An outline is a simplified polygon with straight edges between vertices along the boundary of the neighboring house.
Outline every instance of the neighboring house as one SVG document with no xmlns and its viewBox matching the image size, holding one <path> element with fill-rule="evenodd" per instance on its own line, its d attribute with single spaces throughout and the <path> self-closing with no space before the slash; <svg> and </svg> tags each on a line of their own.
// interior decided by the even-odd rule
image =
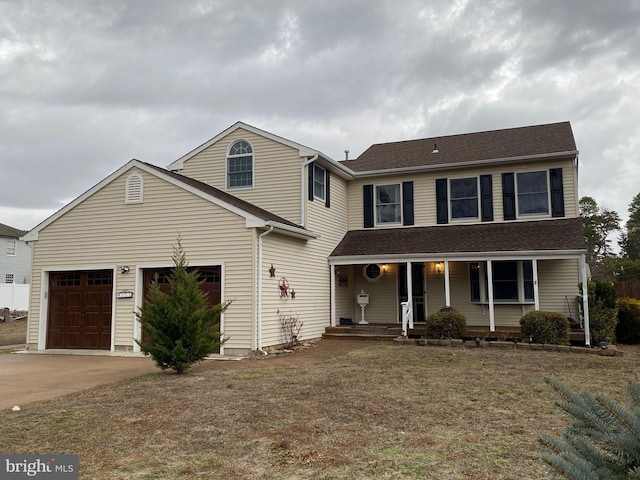
<svg viewBox="0 0 640 480">
<path fill-rule="evenodd" d="M 0 223 L 0 284 L 29 284 L 31 268 L 31 248 L 20 238 L 27 233 L 27 232 Z"/>
<path fill-rule="evenodd" d="M 239 122 L 163 169 L 137 160 L 130 161 L 24 236 L 33 246 L 33 274 L 28 342 L 33 349 L 77 348 L 139 351 L 134 340 L 142 335 L 135 315 L 155 275 L 161 283 L 171 266 L 172 248 L 179 234 L 190 265 L 198 267 L 211 301 L 232 300 L 219 325 L 228 340 L 221 352 L 226 355 L 241 354 L 285 343 L 280 317 L 295 314 L 303 324 L 300 336 L 307 339 L 317 338 L 341 317 L 360 319 L 356 295 L 363 290 L 370 295 L 366 321 L 372 324 L 401 323 L 401 306 L 417 323 L 447 304 L 467 315 L 468 323 L 492 329 L 517 325 L 523 312 L 536 308 L 577 315 L 577 285 L 586 278 L 584 242 L 577 207 L 577 152 L 569 123 L 561 123 L 371 146 L 356 160 L 337 162 L 318 151 Z"/>
</svg>

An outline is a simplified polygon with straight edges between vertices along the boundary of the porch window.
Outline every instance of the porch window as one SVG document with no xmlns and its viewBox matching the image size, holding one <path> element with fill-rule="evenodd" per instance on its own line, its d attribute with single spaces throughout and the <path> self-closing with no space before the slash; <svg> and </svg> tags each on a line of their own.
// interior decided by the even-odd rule
<svg viewBox="0 0 640 480">
<path fill-rule="evenodd" d="M 549 214 L 549 200 L 547 171 L 517 173 L 517 189 L 518 215 Z"/>
<path fill-rule="evenodd" d="M 379 265 L 375 264 L 369 264 L 364 267 L 363 272 L 364 275 L 367 280 L 372 281 L 378 281 L 381 275 L 381 270 Z"/>
<path fill-rule="evenodd" d="M 533 270 L 532 261 L 492 261 L 492 268 L 494 303 L 529 303 L 534 301 Z M 488 283 L 486 262 L 475 262 L 469 264 L 470 298 L 472 302 L 483 303 L 488 302 Z"/>
<path fill-rule="evenodd" d="M 401 195 L 400 184 L 394 184 L 390 185 L 379 185 L 375 187 L 376 195 L 376 224 L 384 224 L 401 223 L 402 218 L 401 205 Z"/>
<path fill-rule="evenodd" d="M 469 177 L 465 178 L 450 179 L 449 183 L 450 195 L 450 200 L 451 218 L 455 219 L 478 218 L 478 177 Z"/>
</svg>

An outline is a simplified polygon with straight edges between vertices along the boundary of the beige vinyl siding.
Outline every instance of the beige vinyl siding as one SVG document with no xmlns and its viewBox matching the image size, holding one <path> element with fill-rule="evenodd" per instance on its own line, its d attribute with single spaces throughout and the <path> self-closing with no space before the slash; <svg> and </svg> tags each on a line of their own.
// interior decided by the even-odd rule
<svg viewBox="0 0 640 480">
<path fill-rule="evenodd" d="M 363 185 L 369 184 L 376 185 L 397 184 L 406 181 L 414 181 L 414 216 L 415 226 L 429 226 L 437 224 L 436 215 L 436 198 L 435 187 L 436 179 L 443 178 L 461 178 L 478 176 L 488 174 L 492 174 L 494 218 L 495 222 L 503 222 L 502 191 L 502 173 L 512 172 L 516 173 L 531 172 L 556 168 L 563 168 L 563 180 L 566 217 L 577 217 L 579 212 L 575 194 L 577 182 L 573 160 L 537 161 L 530 164 L 520 164 L 445 170 L 432 172 L 359 178 L 351 182 L 349 186 L 349 229 L 363 229 Z M 545 216 L 527 216 L 519 220 L 532 220 L 550 218 L 550 214 Z M 480 223 L 479 219 L 465 222 L 451 221 L 448 223 Z M 389 225 L 394 228 L 400 225 Z"/>
<path fill-rule="evenodd" d="M 275 345 L 283 343 L 278 311 L 289 314 L 296 314 L 303 323 L 300 335 L 301 340 L 319 338 L 330 323 L 330 287 L 331 277 L 328 256 L 346 233 L 346 181 L 336 175 L 331 175 L 331 208 L 326 208 L 324 202 L 317 199 L 313 201 L 306 200 L 307 229 L 322 234 L 318 239 L 305 241 L 274 234 L 270 234 L 264 237 L 263 271 L 261 272 L 263 285 L 263 346 Z M 296 299 L 283 300 L 279 299 L 278 281 L 284 276 L 296 293 Z M 276 269 L 276 276 L 270 279 L 268 269 L 272 263 Z"/>
<path fill-rule="evenodd" d="M 171 266 L 172 248 L 179 233 L 189 262 L 194 265 L 224 265 L 222 282 L 224 299 L 234 299 L 225 316 L 225 335 L 230 337 L 227 348 L 251 348 L 252 320 L 255 316 L 255 290 L 254 286 L 255 258 L 252 230 L 246 228 L 243 218 L 145 172 L 139 171 L 144 180 L 144 204 L 125 204 L 125 174 L 95 193 L 40 232 L 38 241 L 34 242 L 33 277 L 29 323 L 29 344 L 37 343 L 37 325 L 40 315 L 41 278 L 43 269 L 92 269 L 99 266 L 114 268 L 123 265 L 131 267 L 128 274 L 114 273 L 114 291 L 135 290 L 136 267 Z M 115 303 L 115 346 L 125 348 L 132 346 L 135 305 L 134 299 L 118 299 Z"/>
<path fill-rule="evenodd" d="M 300 158 L 298 150 L 240 128 L 236 130 L 185 162 L 184 167 L 179 173 L 211 185 L 293 222 L 300 223 L 300 197 L 301 179 L 300 168 L 305 159 Z M 253 148 L 253 187 L 226 189 L 226 164 L 229 147 L 237 140 L 247 140 Z"/>
<path fill-rule="evenodd" d="M 399 303 L 397 293 L 397 278 L 398 270 L 397 265 L 387 265 L 386 272 L 383 268 L 381 275 L 377 281 L 371 281 L 366 278 L 364 274 L 365 265 L 354 265 L 354 283 L 356 295 L 362 291 L 369 295 L 369 303 L 365 309 L 365 320 L 371 324 L 392 324 L 398 322 L 399 314 Z M 355 295 L 350 299 L 353 303 L 353 319 L 357 324 L 361 319 L 361 307 L 357 304 Z M 379 264 L 382 269 L 383 264 Z"/>
<path fill-rule="evenodd" d="M 538 261 L 538 270 L 540 305 L 540 309 L 547 311 L 558 312 L 578 320 L 579 316 L 578 303 L 577 297 L 579 293 L 580 276 L 579 263 L 577 259 L 567 259 L 563 260 L 546 260 Z"/>
</svg>

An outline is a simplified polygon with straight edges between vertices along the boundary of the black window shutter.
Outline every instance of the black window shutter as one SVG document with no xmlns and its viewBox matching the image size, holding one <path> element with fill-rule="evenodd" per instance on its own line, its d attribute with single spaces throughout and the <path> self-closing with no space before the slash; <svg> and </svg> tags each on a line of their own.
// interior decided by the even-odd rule
<svg viewBox="0 0 640 480">
<path fill-rule="evenodd" d="M 492 184 L 492 175 L 481 175 L 480 178 L 481 211 L 481 221 L 493 221 L 493 207 Z"/>
<path fill-rule="evenodd" d="M 550 169 L 551 198 L 551 203 L 552 217 L 565 217 L 563 186 L 563 172 L 561 168 Z"/>
<path fill-rule="evenodd" d="M 403 202 L 402 206 L 403 214 L 403 225 L 414 225 L 414 213 L 413 190 L 413 181 L 407 181 L 402 183 L 402 197 Z"/>
<path fill-rule="evenodd" d="M 312 201 L 314 200 L 314 164 L 312 163 L 308 165 L 308 198 L 311 202 Z"/>
<path fill-rule="evenodd" d="M 330 171 L 326 169 L 325 174 L 325 205 L 328 209 L 330 206 Z"/>
<path fill-rule="evenodd" d="M 436 190 L 437 212 L 437 224 L 444 224 L 448 223 L 448 204 L 447 183 L 447 179 L 445 178 L 443 179 L 436 179 Z"/>
<path fill-rule="evenodd" d="M 373 185 L 363 185 L 363 199 L 364 227 L 366 228 L 370 228 L 374 226 L 374 218 L 373 189 Z"/>
<path fill-rule="evenodd" d="M 516 220 L 515 188 L 514 179 L 514 173 L 503 173 L 502 176 L 503 202 L 503 214 L 504 220 Z"/>
</svg>

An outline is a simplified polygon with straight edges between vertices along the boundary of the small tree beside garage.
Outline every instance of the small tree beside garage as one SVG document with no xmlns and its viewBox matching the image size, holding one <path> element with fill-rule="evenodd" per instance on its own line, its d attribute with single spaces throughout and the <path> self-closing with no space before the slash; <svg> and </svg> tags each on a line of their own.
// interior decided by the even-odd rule
<svg viewBox="0 0 640 480">
<path fill-rule="evenodd" d="M 183 373 L 195 363 L 202 361 L 210 354 L 217 351 L 225 341 L 218 327 L 219 316 L 227 308 L 229 303 L 207 306 L 207 294 L 201 291 L 198 270 L 187 270 L 188 264 L 181 242 L 181 237 L 178 237 L 172 258 L 174 266 L 169 276 L 170 293 L 163 293 L 156 281 L 151 284 L 148 297 L 137 315 L 144 332 L 143 340 L 137 342 L 144 354 L 151 356 L 160 369 L 172 369 L 178 373 Z"/>
</svg>

